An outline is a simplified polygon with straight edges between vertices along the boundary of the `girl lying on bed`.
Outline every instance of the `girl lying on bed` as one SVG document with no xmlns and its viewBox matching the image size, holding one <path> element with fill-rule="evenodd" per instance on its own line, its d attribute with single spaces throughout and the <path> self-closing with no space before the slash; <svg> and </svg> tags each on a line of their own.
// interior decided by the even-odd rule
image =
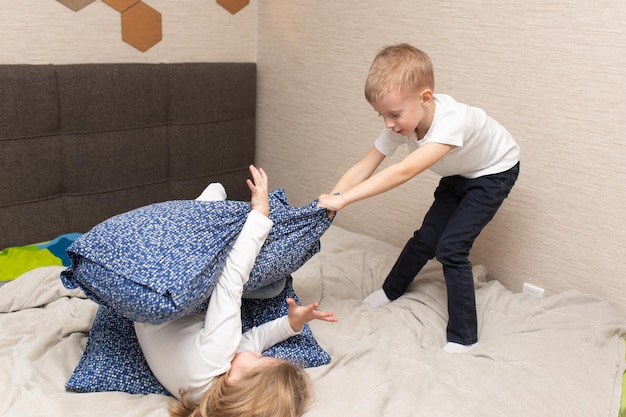
<svg viewBox="0 0 626 417">
<path fill-rule="evenodd" d="M 289 417 L 302 415 L 310 397 L 310 380 L 303 370 L 282 359 L 262 356 L 260 352 L 302 331 L 305 323 L 315 319 L 333 322 L 338 321 L 331 312 L 317 311 L 318 303 L 299 307 L 292 298 L 286 299 L 289 306 L 287 315 L 254 328 L 242 335 L 241 300 L 244 286 L 273 223 L 269 218 L 268 180 L 264 170 L 249 166 L 253 181 L 247 180 L 251 195 L 251 209 L 243 228 L 230 251 L 216 287 L 211 296 L 206 314 L 186 316 L 157 325 L 135 322 L 135 330 L 144 355 L 153 373 L 166 389 L 181 401 L 172 404 L 170 411 L 172 416 L 188 416 Z M 225 199 L 225 194 L 220 184 L 211 184 L 199 198 L 205 200 Z"/>
</svg>

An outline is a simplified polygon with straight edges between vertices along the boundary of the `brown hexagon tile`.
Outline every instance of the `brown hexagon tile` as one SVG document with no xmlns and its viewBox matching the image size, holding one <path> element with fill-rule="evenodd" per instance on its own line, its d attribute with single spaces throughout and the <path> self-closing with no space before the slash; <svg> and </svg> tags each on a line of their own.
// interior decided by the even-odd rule
<svg viewBox="0 0 626 417">
<path fill-rule="evenodd" d="M 232 14 L 236 13 L 245 7 L 249 4 L 249 0 L 217 0 L 217 3 L 227 10 Z"/>
<path fill-rule="evenodd" d="M 66 6 L 74 11 L 77 11 L 85 7 L 91 3 L 95 1 L 96 0 L 56 0 L 60 3 Z"/>
<path fill-rule="evenodd" d="M 162 21 L 160 13 L 146 4 L 140 1 L 122 13 L 122 37 L 124 41 L 141 51 L 144 52 L 162 40 Z"/>
<path fill-rule="evenodd" d="M 102 0 L 103 2 L 119 12 L 123 12 L 128 9 L 135 4 L 141 1 L 142 0 Z"/>
</svg>

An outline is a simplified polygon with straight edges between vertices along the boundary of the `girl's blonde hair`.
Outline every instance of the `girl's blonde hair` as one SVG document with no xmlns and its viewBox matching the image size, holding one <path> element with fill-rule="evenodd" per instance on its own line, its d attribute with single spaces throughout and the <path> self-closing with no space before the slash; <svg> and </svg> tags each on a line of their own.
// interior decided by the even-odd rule
<svg viewBox="0 0 626 417">
<path fill-rule="evenodd" d="M 254 368 L 244 374 L 240 380 L 233 384 L 229 384 L 226 379 L 226 374 L 222 374 L 213 380 L 209 389 L 197 404 L 189 400 L 190 392 L 182 392 L 180 402 L 172 401 L 170 408 L 170 417 L 297 417 L 302 415 L 311 398 L 312 393 L 310 380 L 305 371 L 284 360 L 278 360 L 275 364 Z"/>
<path fill-rule="evenodd" d="M 430 59 L 426 53 L 406 43 L 398 44 L 384 47 L 375 57 L 369 70 L 364 89 L 366 99 L 371 105 L 390 92 L 395 92 L 405 94 L 420 93 L 422 89 L 427 88 L 434 90 L 434 69 Z"/>
</svg>

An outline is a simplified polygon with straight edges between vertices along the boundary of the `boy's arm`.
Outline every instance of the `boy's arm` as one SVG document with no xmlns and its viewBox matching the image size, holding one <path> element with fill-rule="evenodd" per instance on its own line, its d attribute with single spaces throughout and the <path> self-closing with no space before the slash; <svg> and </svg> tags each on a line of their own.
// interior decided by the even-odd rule
<svg viewBox="0 0 626 417">
<path fill-rule="evenodd" d="M 446 155 L 455 146 L 437 143 L 428 143 L 412 152 L 400 162 L 389 166 L 383 170 L 351 188 L 338 195 L 332 195 L 326 194 L 319 197 L 318 206 L 334 211 L 340 210 L 347 205 L 388 191 L 406 182 L 433 165 Z"/>
<path fill-rule="evenodd" d="M 346 191 L 370 177 L 377 167 L 381 164 L 385 157 L 376 147 L 372 147 L 357 163 L 347 170 L 331 191 L 330 194 L 341 193 Z"/>
</svg>

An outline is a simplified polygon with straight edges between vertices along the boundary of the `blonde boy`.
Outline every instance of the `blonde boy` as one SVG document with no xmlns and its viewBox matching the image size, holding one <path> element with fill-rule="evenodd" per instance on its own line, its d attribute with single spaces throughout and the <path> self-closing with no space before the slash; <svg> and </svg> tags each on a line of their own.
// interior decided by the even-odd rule
<svg viewBox="0 0 626 417">
<path fill-rule="evenodd" d="M 408 241 L 381 288 L 363 301 L 373 307 L 385 304 L 400 297 L 427 261 L 435 257 L 442 264 L 447 287 L 449 317 L 445 350 L 452 353 L 467 352 L 477 341 L 477 324 L 474 287 L 469 254 L 475 239 L 493 217 L 515 183 L 519 172 L 519 147 L 509 132 L 481 109 L 460 103 L 448 95 L 434 93 L 434 71 L 430 58 L 422 51 L 408 44 L 403 43 L 383 48 L 373 60 L 365 85 L 365 97 L 384 120 L 385 127 L 367 154 L 345 173 L 330 192 L 319 197 L 319 206 L 336 212 L 350 204 L 395 188 L 428 169 L 442 176 L 434 195 L 434 202 L 424 218 L 422 225 Z M 409 153 L 403 160 L 373 174 L 385 158 L 391 155 L 402 144 L 408 145 Z"/>
</svg>

